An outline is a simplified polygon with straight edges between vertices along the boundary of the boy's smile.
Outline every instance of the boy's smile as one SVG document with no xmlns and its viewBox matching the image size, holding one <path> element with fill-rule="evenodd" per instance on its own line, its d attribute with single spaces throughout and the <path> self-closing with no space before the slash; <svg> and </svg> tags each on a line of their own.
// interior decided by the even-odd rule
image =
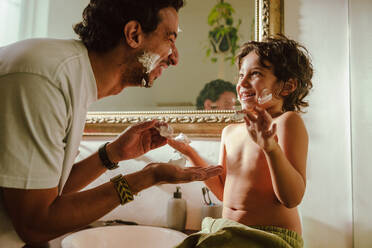
<svg viewBox="0 0 372 248">
<path fill-rule="evenodd" d="M 263 96 L 265 90 L 266 91 L 274 92 L 277 81 L 277 77 L 273 74 L 273 69 L 271 64 L 267 62 L 263 65 L 260 60 L 260 57 L 255 53 L 257 52 L 252 51 L 246 56 L 242 60 L 241 66 L 239 72 L 239 77 L 238 82 L 236 88 L 238 97 L 243 109 L 248 110 L 252 110 L 255 106 L 260 105 L 260 107 L 270 110 L 270 112 L 276 112 L 281 111 L 281 109 L 283 102 L 282 98 L 279 97 L 275 97 L 262 104 L 258 104 L 258 99 Z"/>
</svg>

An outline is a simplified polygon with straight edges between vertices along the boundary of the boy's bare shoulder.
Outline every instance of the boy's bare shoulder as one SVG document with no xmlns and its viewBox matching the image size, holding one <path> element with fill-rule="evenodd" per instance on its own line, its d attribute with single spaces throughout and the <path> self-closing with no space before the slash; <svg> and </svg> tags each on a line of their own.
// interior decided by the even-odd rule
<svg viewBox="0 0 372 248">
<path fill-rule="evenodd" d="M 302 118 L 300 114 L 300 113 L 293 111 L 288 111 L 275 118 L 276 119 L 279 121 L 295 121 L 302 120 Z"/>
<path fill-rule="evenodd" d="M 299 127 L 300 126 L 304 127 L 305 125 L 300 113 L 292 111 L 288 111 L 279 116 L 280 117 L 275 118 L 274 122 L 275 122 L 280 126 L 278 127 L 283 126 L 289 128 Z"/>
</svg>

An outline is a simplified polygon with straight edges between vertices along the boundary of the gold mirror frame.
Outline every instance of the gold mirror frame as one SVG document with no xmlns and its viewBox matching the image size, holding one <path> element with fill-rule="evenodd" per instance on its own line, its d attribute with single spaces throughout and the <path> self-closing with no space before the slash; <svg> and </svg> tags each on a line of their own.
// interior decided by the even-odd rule
<svg viewBox="0 0 372 248">
<path fill-rule="evenodd" d="M 233 118 L 234 110 L 222 110 L 210 111 L 196 110 L 194 111 L 148 111 L 134 112 L 130 111 L 120 112 L 88 112 L 84 133 L 84 137 L 116 136 L 132 124 L 148 120 L 157 119 L 169 123 L 173 128 L 176 134 L 182 132 L 189 137 L 204 138 L 219 138 L 224 127 L 229 124 L 239 122 Z M 283 17 L 284 0 L 255 0 L 255 40 L 261 40 L 269 35 L 274 34 L 283 33 L 284 25 L 284 15 Z"/>
</svg>

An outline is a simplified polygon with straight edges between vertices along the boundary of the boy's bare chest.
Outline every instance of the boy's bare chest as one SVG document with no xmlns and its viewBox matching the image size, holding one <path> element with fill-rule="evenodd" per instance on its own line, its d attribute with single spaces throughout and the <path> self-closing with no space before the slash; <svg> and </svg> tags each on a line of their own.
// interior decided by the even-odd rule
<svg viewBox="0 0 372 248">
<path fill-rule="evenodd" d="M 268 169 L 266 159 L 264 153 L 260 147 L 252 140 L 244 128 L 239 128 L 230 134 L 227 142 L 225 142 L 226 154 L 226 165 L 230 171 L 238 170 L 242 172 L 249 173 L 261 173 Z"/>
</svg>

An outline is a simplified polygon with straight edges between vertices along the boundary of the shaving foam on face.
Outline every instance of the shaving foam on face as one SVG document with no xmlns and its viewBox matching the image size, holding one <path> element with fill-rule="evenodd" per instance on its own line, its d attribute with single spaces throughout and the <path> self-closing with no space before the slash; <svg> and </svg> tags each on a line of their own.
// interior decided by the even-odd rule
<svg viewBox="0 0 372 248">
<path fill-rule="evenodd" d="M 139 62 L 143 65 L 146 70 L 146 73 L 150 73 L 155 67 L 157 63 L 160 58 L 160 55 L 153 53 L 148 52 L 144 52 L 138 59 Z"/>
<path fill-rule="evenodd" d="M 261 94 L 258 98 L 257 100 L 258 104 L 262 105 L 267 102 L 271 100 L 272 98 L 272 94 L 269 89 L 264 89 L 261 93 Z"/>
</svg>

